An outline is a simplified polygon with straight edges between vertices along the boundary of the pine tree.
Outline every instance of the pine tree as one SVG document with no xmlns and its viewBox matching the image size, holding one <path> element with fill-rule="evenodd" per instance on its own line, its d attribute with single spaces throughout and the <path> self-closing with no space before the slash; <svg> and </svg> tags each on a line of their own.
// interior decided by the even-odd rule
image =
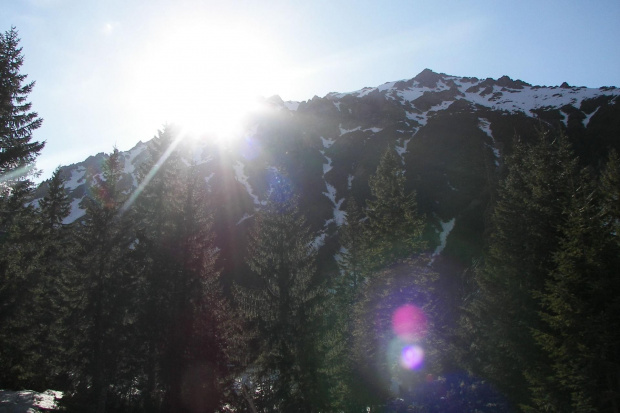
<svg viewBox="0 0 620 413">
<path fill-rule="evenodd" d="M 32 133 L 41 126 L 42 122 L 37 113 L 31 111 L 32 104 L 26 101 L 34 86 L 34 82 L 23 84 L 27 76 L 19 72 L 23 63 L 22 50 L 19 46 L 19 40 L 17 31 L 14 27 L 0 36 L 0 193 L 0 197 L 5 197 L 10 194 L 14 186 L 29 186 L 30 182 L 26 179 L 29 174 L 33 162 L 44 146 L 43 142 L 32 141 Z"/>
<path fill-rule="evenodd" d="M 83 277 L 83 307 L 75 309 L 81 313 L 78 323 L 80 330 L 75 332 L 75 360 L 77 361 L 75 383 L 77 395 L 73 403 L 97 412 L 103 412 L 113 407 L 120 395 L 131 383 L 122 383 L 120 378 L 129 358 L 127 353 L 134 350 L 128 346 L 128 338 L 132 336 L 132 321 L 135 317 L 133 308 L 135 284 L 129 258 L 135 236 L 132 232 L 131 218 L 128 213 L 120 213 L 127 196 L 121 189 L 122 167 L 121 154 L 116 148 L 104 163 L 102 175 L 91 190 L 92 196 L 83 201 L 86 213 L 80 224 L 78 238 L 80 246 L 78 267 Z"/>
<path fill-rule="evenodd" d="M 322 409 L 319 368 L 320 356 L 317 351 L 323 317 L 322 306 L 324 290 L 317 276 L 315 263 L 318 250 L 312 245 L 314 239 L 297 207 L 297 199 L 284 179 L 279 179 L 271 188 L 267 203 L 259 211 L 250 234 L 247 262 L 254 276 L 251 281 L 252 287 L 237 286 L 236 292 L 237 302 L 245 318 L 256 331 L 256 359 L 249 369 L 253 377 L 255 391 L 261 394 L 255 403 L 265 409 L 281 411 L 317 411 Z"/>
<path fill-rule="evenodd" d="M 389 147 L 383 155 L 378 166 L 375 174 L 369 178 L 372 198 L 368 200 L 365 212 L 368 217 L 368 222 L 366 226 L 366 241 L 369 249 L 366 253 L 372 261 L 369 266 L 373 269 L 379 269 L 394 262 L 398 259 L 409 257 L 423 248 L 422 235 L 424 223 L 417 211 L 417 205 L 414 192 L 407 193 L 405 189 L 405 180 L 403 167 L 399 156 L 393 148 Z"/>
<path fill-rule="evenodd" d="M 31 286 L 30 302 L 29 306 L 32 310 L 32 323 L 28 339 L 23 340 L 31 345 L 28 360 L 37 380 L 32 386 L 39 388 L 58 388 L 65 385 L 68 371 L 69 343 L 72 332 L 70 318 L 71 310 L 79 299 L 76 293 L 77 280 L 74 268 L 70 263 L 75 252 L 70 226 L 64 225 L 63 221 L 70 213 L 70 203 L 66 194 L 61 169 L 57 168 L 48 182 L 48 192 L 39 202 L 39 212 L 37 221 L 38 251 L 37 261 L 38 281 Z"/>
<path fill-rule="evenodd" d="M 392 317 L 400 307 L 410 305 L 423 312 L 428 320 L 433 320 L 433 302 L 430 296 L 438 276 L 428 269 L 428 261 L 421 253 L 424 247 L 422 236 L 424 222 L 418 213 L 414 192 L 406 193 L 402 163 L 393 148 L 388 148 L 382 157 L 375 173 L 369 180 L 372 197 L 367 203 L 365 220 L 353 208 L 350 223 L 348 215 L 343 238 L 349 253 L 341 263 L 342 276 L 347 277 L 354 273 L 357 286 L 347 309 L 340 310 L 351 316 L 347 327 L 350 331 L 344 335 L 350 343 L 353 350 L 348 370 L 352 376 L 348 380 L 348 400 L 353 401 L 355 410 L 384 403 L 390 395 L 390 384 L 395 380 L 407 385 L 421 376 L 401 369 L 397 355 L 393 353 L 397 341 L 391 325 Z M 417 338 L 415 343 L 400 343 L 421 345 L 432 349 L 433 334 Z"/>
<path fill-rule="evenodd" d="M 138 322 L 144 354 L 143 366 L 145 380 L 140 383 L 143 401 L 146 410 L 156 411 L 162 408 L 167 391 L 162 376 L 164 353 L 170 337 L 169 330 L 174 324 L 172 310 L 173 293 L 180 268 L 178 258 L 181 253 L 179 241 L 182 182 L 180 174 L 178 154 L 174 150 L 176 132 L 172 126 L 166 126 L 150 144 L 149 151 L 150 157 L 141 167 L 135 207 L 137 219 L 137 243 L 134 254 L 141 263 L 139 292 L 141 309 Z"/>
<path fill-rule="evenodd" d="M 620 379 L 617 368 L 620 364 L 620 333 L 620 324 L 617 315 L 620 310 L 620 283 L 616 273 L 620 265 L 620 246 L 617 241 L 617 233 L 610 223 L 618 222 L 617 195 L 619 186 L 612 186 L 619 179 L 618 158 L 612 153 L 599 188 L 595 188 L 590 179 L 584 178 L 566 208 L 567 221 L 562 230 L 559 251 L 553 256 L 556 267 L 547 281 L 545 290 L 540 294 L 543 306 L 542 317 L 551 329 L 544 331 L 536 331 L 536 338 L 551 359 L 553 375 L 550 379 L 560 391 L 570 395 L 570 405 L 553 406 L 555 411 L 592 412 L 606 411 L 617 412 L 620 407 L 620 392 L 617 385 Z"/>
<path fill-rule="evenodd" d="M 230 366 L 237 344 L 238 326 L 223 295 L 216 265 L 217 251 L 214 244 L 213 220 L 207 191 L 204 183 L 193 165 L 188 171 L 185 187 L 182 194 L 184 201 L 179 216 L 180 251 L 178 279 L 174 280 L 172 300 L 169 306 L 173 323 L 167 330 L 171 338 L 163 358 L 163 377 L 168 393 L 165 397 L 165 410 L 172 412 L 209 412 L 221 407 L 231 388 Z"/>
<path fill-rule="evenodd" d="M 519 405 L 524 409 L 536 405 L 540 410 L 566 403 L 562 398 L 551 400 L 551 396 L 561 395 L 546 378 L 551 375 L 549 358 L 534 339 L 533 330 L 546 331 L 540 316 L 541 307 L 536 295 L 543 290 L 554 266 L 553 255 L 559 247 L 558 241 L 564 221 L 564 211 L 580 181 L 578 165 L 566 137 L 542 133 L 532 145 L 516 144 L 512 155 L 505 161 L 510 171 L 498 190 L 498 199 L 492 218 L 493 230 L 484 263 L 474 276 L 478 289 L 474 297 L 466 306 L 462 324 L 465 338 L 470 344 L 470 351 L 463 361 L 477 375 L 487 378 L 509 397 L 514 405 Z"/>
<path fill-rule="evenodd" d="M 33 132 L 40 126 L 42 121 L 35 112 L 31 112 L 31 104 L 26 100 L 35 83 L 23 84 L 27 76 L 20 72 L 23 60 L 16 29 L 12 28 L 0 36 L 0 363 L 3 367 L 0 373 L 0 384 L 6 387 L 19 387 L 29 384 L 36 373 L 28 365 L 28 355 L 23 340 L 28 340 L 29 328 L 33 320 L 27 306 L 30 299 L 30 294 L 39 274 L 37 267 L 37 259 L 36 212 L 33 206 L 24 205 L 32 187 L 32 183 L 27 179 L 33 162 L 45 144 L 31 140 Z M 18 313 L 26 318 L 18 318 Z"/>
</svg>

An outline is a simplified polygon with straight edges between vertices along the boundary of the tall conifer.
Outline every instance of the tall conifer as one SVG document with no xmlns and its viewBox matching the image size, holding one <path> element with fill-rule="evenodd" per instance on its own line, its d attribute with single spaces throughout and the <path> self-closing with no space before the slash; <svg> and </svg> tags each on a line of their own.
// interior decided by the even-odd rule
<svg viewBox="0 0 620 413">
<path fill-rule="evenodd" d="M 253 275 L 251 282 L 252 287 L 238 287 L 236 291 L 237 300 L 242 313 L 257 333 L 256 342 L 258 347 L 255 361 L 250 368 L 260 399 L 255 402 L 263 408 L 281 411 L 319 411 L 323 406 L 319 390 L 320 385 L 318 343 L 323 319 L 322 308 L 324 289 L 317 276 L 315 263 L 317 254 L 313 236 L 298 210 L 297 201 L 285 178 L 276 178 L 277 182 L 271 187 L 268 201 L 257 213 L 254 225 L 250 233 L 247 261 Z"/>
</svg>

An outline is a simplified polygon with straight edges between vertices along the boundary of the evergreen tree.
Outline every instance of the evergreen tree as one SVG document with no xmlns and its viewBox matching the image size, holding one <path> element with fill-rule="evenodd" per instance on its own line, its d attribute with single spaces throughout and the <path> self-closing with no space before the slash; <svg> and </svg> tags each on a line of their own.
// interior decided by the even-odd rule
<svg viewBox="0 0 620 413">
<path fill-rule="evenodd" d="M 140 189 L 135 209 L 139 223 L 138 239 L 134 252 L 135 259 L 142 263 L 140 270 L 140 291 L 139 342 L 144 354 L 138 387 L 142 389 L 141 403 L 146 411 L 190 412 L 215 411 L 229 395 L 230 366 L 235 347 L 234 338 L 237 326 L 221 290 L 219 273 L 216 269 L 217 250 L 214 244 L 213 221 L 207 188 L 193 165 L 184 172 L 179 166 L 181 161 L 175 149 L 179 134 L 172 126 L 166 126 L 151 143 L 149 160 L 143 165 Z"/>
<path fill-rule="evenodd" d="M 71 208 L 65 189 L 61 169 L 57 168 L 48 182 L 48 192 L 39 202 L 39 212 L 37 221 L 38 251 L 37 261 L 38 281 L 31 286 L 30 303 L 28 307 L 32 309 L 30 335 L 23 341 L 30 344 L 30 355 L 27 360 L 31 365 L 30 370 L 34 371 L 38 382 L 31 384 L 37 388 L 60 388 L 67 385 L 68 364 L 70 336 L 72 335 L 70 318 L 71 310 L 79 299 L 76 290 L 77 283 L 76 274 L 71 262 L 75 250 L 70 227 L 63 224 L 63 220 L 70 214 Z"/>
<path fill-rule="evenodd" d="M 564 211 L 580 181 L 577 159 L 573 154 L 566 137 L 542 133 L 532 145 L 516 144 L 512 156 L 507 158 L 508 174 L 498 190 L 498 200 L 492 218 L 493 230 L 484 263 L 474 276 L 478 289 L 474 297 L 466 306 L 462 325 L 465 339 L 472 346 L 462 361 L 476 374 L 489 379 L 511 398 L 513 403 L 525 409 L 536 405 L 540 409 L 563 405 L 566 401 L 547 378 L 551 375 L 549 358 L 534 339 L 533 330 L 547 331 L 540 317 L 541 305 L 536 295 L 544 289 L 554 265 L 553 254 L 559 249 L 558 241 L 564 222 Z M 559 396 L 557 400 L 551 400 L 551 396 Z"/>
<path fill-rule="evenodd" d="M 562 230 L 559 251 L 553 256 L 556 267 L 547 281 L 545 290 L 540 294 L 543 306 L 542 318 L 551 328 L 547 331 L 536 331 L 536 339 L 551 357 L 553 375 L 550 379 L 560 391 L 570 395 L 570 405 L 552 405 L 553 411 L 594 412 L 618 412 L 620 407 L 620 392 L 617 385 L 620 379 L 618 368 L 620 364 L 620 324 L 617 315 L 620 310 L 620 281 L 617 276 L 617 271 L 620 266 L 620 246 L 617 241 L 617 232 L 609 223 L 617 222 L 619 218 L 617 204 L 618 186 L 609 186 L 610 182 L 618 182 L 618 158 L 612 153 L 599 190 L 586 180 L 577 188 L 566 211 L 567 221 Z M 609 205 L 609 199 L 616 205 Z"/>
<path fill-rule="evenodd" d="M 140 383 L 143 401 L 146 410 L 156 411 L 162 408 L 164 396 L 168 391 L 165 386 L 162 369 L 165 350 L 170 337 L 170 329 L 174 324 L 172 310 L 173 293 L 180 269 L 178 257 L 182 252 L 179 243 L 179 223 L 181 219 L 182 182 L 180 174 L 178 154 L 174 150 L 176 132 L 172 126 L 166 126 L 149 145 L 149 158 L 141 167 L 135 209 L 138 221 L 137 242 L 134 254 L 141 263 L 139 292 L 141 307 L 138 322 L 144 356 L 143 363 L 145 380 Z"/>
<path fill-rule="evenodd" d="M 424 246 L 422 235 L 424 223 L 418 213 L 414 193 L 406 193 L 402 163 L 393 148 L 388 148 L 381 159 L 376 172 L 369 180 L 372 197 L 367 203 L 365 220 L 355 207 L 348 209 L 347 224 L 343 231 L 344 246 L 347 251 L 341 263 L 341 289 L 348 302 L 340 304 L 340 310 L 348 320 L 344 322 L 342 338 L 352 351 L 344 368 L 349 377 L 344 379 L 349 393 L 345 398 L 349 404 L 348 409 L 359 410 L 385 403 L 390 394 L 391 383 L 397 381 L 406 386 L 420 376 L 400 368 L 398 357 L 393 351 L 400 343 L 404 346 L 415 344 L 431 348 L 431 335 L 415 338 L 415 343 L 398 342 L 392 328 L 392 317 L 401 306 L 413 306 L 424 313 L 428 321 L 433 319 L 433 303 L 430 297 L 437 277 L 428 267 L 428 261 L 420 254 Z"/>
<path fill-rule="evenodd" d="M 102 175 L 91 189 L 91 196 L 83 200 L 86 213 L 80 224 L 78 239 L 80 247 L 78 267 L 83 277 L 83 305 L 75 310 L 81 314 L 78 323 L 80 330 L 75 332 L 74 353 L 76 374 L 74 383 L 77 394 L 73 401 L 81 409 L 103 412 L 114 408 L 122 394 L 132 383 L 128 382 L 123 383 L 120 379 L 129 359 L 127 352 L 132 350 L 128 345 L 128 338 L 132 336 L 132 325 L 135 315 L 132 307 L 135 301 L 135 282 L 129 259 L 131 248 L 136 236 L 132 234 L 131 216 L 120 213 L 127 196 L 120 188 L 123 167 L 120 153 L 116 148 L 104 163 Z"/>
<path fill-rule="evenodd" d="M 383 155 L 378 166 L 375 174 L 368 179 L 372 195 L 365 210 L 368 220 L 366 227 L 367 255 L 371 261 L 369 267 L 373 269 L 379 269 L 394 262 L 400 258 L 405 258 L 423 249 L 422 234 L 424 227 L 424 223 L 417 211 L 417 205 L 414 192 L 406 193 L 405 188 L 404 170 L 399 156 L 393 148 L 389 147 Z"/>
<path fill-rule="evenodd" d="M 32 319 L 28 309 L 30 294 L 39 274 L 36 258 L 38 254 L 36 228 L 36 210 L 31 206 L 24 205 L 33 185 L 27 178 L 30 167 L 45 144 L 31 140 L 33 132 L 40 126 L 42 121 L 35 112 L 31 112 L 31 104 L 26 100 L 35 83 L 23 84 L 27 76 L 20 72 L 23 60 L 16 29 L 12 28 L 0 36 L 0 363 L 3 367 L 0 372 L 0 386 L 17 388 L 32 383 L 33 377 L 37 374 L 28 367 L 28 353 L 24 340 L 29 340 L 29 329 Z"/>
<path fill-rule="evenodd" d="M 237 287 L 236 292 L 237 302 L 245 318 L 256 331 L 256 359 L 248 371 L 252 373 L 254 389 L 260 396 L 255 402 L 261 409 L 280 411 L 322 411 L 323 402 L 320 393 L 321 380 L 319 370 L 320 355 L 318 351 L 323 318 L 322 305 L 324 298 L 324 289 L 317 276 L 315 263 L 318 250 L 312 245 L 314 239 L 297 207 L 297 199 L 284 179 L 279 179 L 272 185 L 267 203 L 260 209 L 255 218 L 255 223 L 250 233 L 247 262 L 253 274 L 252 287 Z"/>
<path fill-rule="evenodd" d="M 41 126 L 42 120 L 36 112 L 31 111 L 32 104 L 26 101 L 34 86 L 34 82 L 23 84 L 27 76 L 19 72 L 23 63 L 22 50 L 19 46 L 19 40 L 17 31 L 14 27 L 0 36 L 0 196 L 5 197 L 11 193 L 11 188 L 17 185 L 28 186 L 29 182 L 26 178 L 34 161 L 44 146 L 42 142 L 32 141 L 32 133 Z"/>
<path fill-rule="evenodd" d="M 174 283 L 172 300 L 169 306 L 174 324 L 169 327 L 170 340 L 163 361 L 163 376 L 168 392 L 165 402 L 167 412 L 211 412 L 219 408 L 230 395 L 231 386 L 230 364 L 235 352 L 238 326 L 223 295 L 218 272 L 215 268 L 217 253 L 214 243 L 213 220 L 205 184 L 194 167 L 190 167 L 182 198 L 184 202 L 179 215 L 179 242 L 181 255 L 178 260 L 180 270 Z"/>
</svg>

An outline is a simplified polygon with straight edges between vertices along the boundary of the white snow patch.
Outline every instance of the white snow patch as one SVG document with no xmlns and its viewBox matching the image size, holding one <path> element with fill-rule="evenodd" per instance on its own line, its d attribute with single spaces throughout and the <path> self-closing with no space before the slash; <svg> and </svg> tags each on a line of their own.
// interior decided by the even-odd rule
<svg viewBox="0 0 620 413">
<path fill-rule="evenodd" d="M 254 216 L 255 215 L 251 214 L 245 213 L 243 216 L 236 224 L 237 225 L 241 224 L 244 221 Z"/>
<path fill-rule="evenodd" d="M 322 142 L 324 148 L 327 149 L 331 147 L 335 142 L 335 140 L 331 139 L 327 139 L 322 136 L 320 138 Z"/>
<path fill-rule="evenodd" d="M 354 179 L 354 176 L 350 174 L 349 174 L 347 179 L 348 187 L 349 191 L 352 187 L 352 183 Z"/>
<path fill-rule="evenodd" d="M 81 183 L 80 183 L 84 178 L 85 172 L 86 170 L 82 165 L 75 170 L 73 170 L 70 179 L 65 182 L 65 188 L 73 190 L 77 188 Z"/>
<path fill-rule="evenodd" d="M 209 184 L 210 180 L 214 177 L 215 173 L 213 171 L 212 173 L 204 178 L 205 179 L 205 183 Z"/>
<path fill-rule="evenodd" d="M 59 391 L 49 390 L 40 393 L 29 390 L 18 391 L 0 390 L 0 411 L 4 412 L 29 413 L 34 413 L 42 410 L 46 411 L 58 409 L 58 400 L 63 397 L 63 393 Z"/>
<path fill-rule="evenodd" d="M 332 168 L 332 162 L 331 158 L 327 157 L 324 153 L 324 151 L 321 151 L 321 152 L 328 162 L 323 164 L 323 175 L 324 175 L 329 172 Z"/>
<path fill-rule="evenodd" d="M 445 222 L 440 221 L 442 229 L 441 233 L 439 235 L 440 239 L 440 243 L 435 250 L 432 255 L 434 257 L 440 254 L 446 246 L 447 238 L 450 233 L 454 227 L 455 223 L 455 218 Z"/>
<path fill-rule="evenodd" d="M 71 202 L 70 208 L 71 212 L 68 216 L 64 218 L 63 223 L 64 224 L 68 224 L 73 222 L 84 215 L 86 211 L 79 206 L 79 205 L 82 200 L 81 198 L 77 198 Z"/>
<path fill-rule="evenodd" d="M 404 141 L 402 146 L 395 146 L 395 149 L 396 151 L 401 157 L 402 162 L 404 163 L 404 155 L 407 151 L 407 146 L 408 144 L 411 140 L 411 138 L 408 139 Z"/>
<path fill-rule="evenodd" d="M 324 245 L 327 234 L 324 232 L 320 234 L 311 242 L 311 246 L 316 250 L 317 250 L 322 246 Z"/>
<path fill-rule="evenodd" d="M 598 107 L 591 113 L 586 115 L 586 116 L 582 121 L 584 127 L 588 127 L 587 126 L 589 123 L 594 114 L 596 114 L 600 108 L 600 105 L 599 107 Z"/>
<path fill-rule="evenodd" d="M 495 158 L 495 166 L 499 166 L 500 151 L 496 146 L 496 142 L 494 138 L 490 127 L 490 123 L 487 119 L 481 118 L 478 125 L 481 130 L 488 135 L 492 142 L 492 145 L 488 145 L 492 150 L 494 154 Z"/>
<path fill-rule="evenodd" d="M 343 129 L 341 125 L 339 127 L 340 132 L 340 136 L 341 136 L 345 134 L 357 131 L 361 129 L 361 126 L 355 127 L 357 128 L 346 130 L 348 129 Z"/>
<path fill-rule="evenodd" d="M 374 133 L 377 133 L 383 130 L 383 128 L 374 127 L 372 128 L 364 129 L 363 131 L 365 132 L 370 131 Z"/>
<path fill-rule="evenodd" d="M 340 110 L 341 102 L 338 102 L 334 101 L 332 102 L 336 107 L 340 112 Z"/>
<path fill-rule="evenodd" d="M 345 222 L 346 218 L 346 213 L 340 209 L 344 201 L 344 197 L 339 200 L 336 200 L 336 188 L 332 185 L 326 182 L 325 181 L 327 192 L 322 192 L 332 203 L 334 207 L 333 212 L 333 218 L 335 223 L 340 226 Z M 328 223 L 326 221 L 326 226 Z"/>
<path fill-rule="evenodd" d="M 248 181 L 248 177 L 244 174 L 244 165 L 238 160 L 233 167 L 235 174 L 235 179 L 245 187 L 247 192 L 253 200 L 255 205 L 259 205 L 264 204 L 259 199 L 254 193 Z"/>
</svg>

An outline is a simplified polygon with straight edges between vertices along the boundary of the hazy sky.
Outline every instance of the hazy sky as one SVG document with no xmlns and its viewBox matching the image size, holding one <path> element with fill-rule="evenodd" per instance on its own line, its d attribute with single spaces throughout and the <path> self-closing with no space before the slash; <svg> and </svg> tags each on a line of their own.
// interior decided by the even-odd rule
<svg viewBox="0 0 620 413">
<path fill-rule="evenodd" d="M 229 131 L 239 110 L 249 108 L 255 96 L 279 95 L 285 100 L 305 100 L 334 91 L 346 92 L 414 76 L 425 68 L 453 75 L 497 78 L 504 75 L 538 85 L 558 85 L 565 81 L 572 85 L 595 87 L 620 85 L 620 0 L 509 1 L 361 1 L 306 1 L 75 0 L 0 0 L 0 31 L 17 26 L 25 59 L 23 70 L 36 84 L 30 100 L 44 122 L 34 139 L 48 141 L 37 163 L 47 178 L 57 165 L 78 162 L 97 152 L 110 152 L 114 145 L 124 151 L 153 137 L 165 122 L 186 123 L 196 130 L 212 129 L 222 134 Z"/>
</svg>

